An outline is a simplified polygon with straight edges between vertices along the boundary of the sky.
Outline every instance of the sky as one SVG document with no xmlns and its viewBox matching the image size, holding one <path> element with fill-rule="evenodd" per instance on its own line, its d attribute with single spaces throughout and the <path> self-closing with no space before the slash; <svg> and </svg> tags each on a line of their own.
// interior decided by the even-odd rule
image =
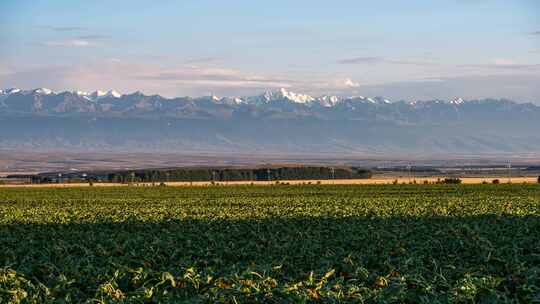
<svg viewBox="0 0 540 304">
<path fill-rule="evenodd" d="M 88 91 L 114 89 L 123 93 L 137 91 L 171 97 L 214 95 L 223 96 L 250 95 L 283 87 L 289 90 L 318 96 L 327 94 L 349 96 L 355 95 L 382 96 L 394 100 L 469 98 L 510 98 L 518 101 L 540 103 L 540 0 L 449 0 L 371 1 L 347 0 L 337 1 L 301 0 L 245 1 L 173 0 L 146 1 L 0 0 L 0 88 L 18 87 L 26 89 L 44 87 L 59 91 L 68 90 Z"/>
</svg>

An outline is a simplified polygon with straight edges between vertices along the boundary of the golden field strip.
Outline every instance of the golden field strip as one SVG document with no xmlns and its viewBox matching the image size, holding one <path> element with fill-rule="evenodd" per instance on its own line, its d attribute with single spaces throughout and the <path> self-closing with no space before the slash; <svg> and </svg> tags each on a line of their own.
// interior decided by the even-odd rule
<svg viewBox="0 0 540 304">
<path fill-rule="evenodd" d="M 258 185 L 274 185 L 278 182 L 294 185 L 309 184 L 320 184 L 353 185 L 391 184 L 396 182 L 400 184 L 405 183 L 407 184 L 415 182 L 418 184 L 430 183 L 434 183 L 445 178 L 435 177 L 422 177 L 416 178 L 398 177 L 394 178 L 388 177 L 383 178 L 359 179 L 314 180 L 291 180 L 269 181 L 223 181 L 215 182 L 214 185 L 247 185 L 251 184 Z M 492 183 L 493 180 L 497 179 L 502 183 L 529 184 L 538 182 L 538 177 L 513 177 L 509 180 L 508 176 L 491 176 L 487 177 L 460 177 L 463 184 L 473 184 Z M 54 183 L 50 184 L 31 184 L 9 185 L 0 185 L 0 187 L 81 187 L 91 186 L 89 183 Z M 153 183 L 135 183 L 131 184 L 113 183 L 96 183 L 92 186 L 104 187 L 119 186 L 148 186 L 159 185 L 159 182 Z M 212 185 L 212 182 L 203 181 L 205 182 L 166 182 L 166 186 L 207 186 Z"/>
</svg>

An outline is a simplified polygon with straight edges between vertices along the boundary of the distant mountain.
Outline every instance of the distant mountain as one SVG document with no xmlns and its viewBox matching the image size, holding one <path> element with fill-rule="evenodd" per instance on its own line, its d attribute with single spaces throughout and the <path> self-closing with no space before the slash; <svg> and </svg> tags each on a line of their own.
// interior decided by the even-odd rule
<svg viewBox="0 0 540 304">
<path fill-rule="evenodd" d="M 260 119 L 297 118 L 311 118 L 325 120 L 347 120 L 388 121 L 408 124 L 454 122 L 482 119 L 538 119 L 540 115 L 540 108 L 530 103 L 517 103 L 504 99 L 464 100 L 460 98 L 448 101 L 437 100 L 408 102 L 402 101 L 392 102 L 381 97 L 344 97 L 332 96 L 312 97 L 308 95 L 290 92 L 284 89 L 269 91 L 257 96 L 220 98 L 215 96 L 193 98 L 189 97 L 165 98 L 158 95 L 147 96 L 140 92 L 123 95 L 114 90 L 89 93 L 77 91 L 56 93 L 51 90 L 44 88 L 26 91 L 12 88 L 0 91 L 0 115 L 42 115 L 65 116 L 88 115 L 98 117 L 165 117 L 210 119 L 230 119 L 247 117 Z"/>
<path fill-rule="evenodd" d="M 383 97 L 351 97 L 329 96 L 314 97 L 281 89 L 255 96 L 219 98 L 215 96 L 166 98 L 158 95 L 149 96 L 140 92 L 121 94 L 113 90 L 106 92 L 54 92 L 48 89 L 22 90 L 13 88 L 0 91 L 0 148 L 47 149 L 98 149 L 160 151 L 199 151 L 293 153 L 388 154 L 429 153 L 523 153 L 540 151 L 540 107 L 530 103 L 518 103 L 504 99 L 465 100 L 458 98 L 447 101 L 437 100 L 408 102 L 404 101 L 391 102 Z"/>
</svg>

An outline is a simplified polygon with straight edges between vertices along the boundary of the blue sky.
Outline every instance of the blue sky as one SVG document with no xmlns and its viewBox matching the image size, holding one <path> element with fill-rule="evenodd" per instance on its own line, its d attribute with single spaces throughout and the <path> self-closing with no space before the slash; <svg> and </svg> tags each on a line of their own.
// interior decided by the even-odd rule
<svg viewBox="0 0 540 304">
<path fill-rule="evenodd" d="M 189 1 L 78 1 L 2 0 L 0 6 L 0 87 L 47 87 L 57 90 L 92 90 L 114 88 L 124 93 L 137 90 L 169 96 L 192 95 L 248 95 L 280 87 L 315 95 L 327 94 L 350 95 L 380 95 L 395 99 L 405 99 L 506 97 L 526 101 L 540 102 L 540 24 L 540 2 L 535 0 L 496 1 L 478 0 L 404 1 Z"/>
</svg>

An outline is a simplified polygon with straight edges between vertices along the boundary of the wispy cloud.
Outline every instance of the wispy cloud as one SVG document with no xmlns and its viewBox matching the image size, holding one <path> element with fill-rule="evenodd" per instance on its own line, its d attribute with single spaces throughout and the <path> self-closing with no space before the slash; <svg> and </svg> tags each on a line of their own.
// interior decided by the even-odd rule
<svg viewBox="0 0 540 304">
<path fill-rule="evenodd" d="M 496 65 L 497 66 L 512 66 L 516 64 L 516 63 L 514 60 L 505 58 L 498 58 L 494 59 L 492 64 Z"/>
<path fill-rule="evenodd" d="M 428 66 L 437 65 L 437 63 L 429 61 L 416 60 L 398 59 L 389 59 L 385 61 L 392 64 L 409 65 L 424 66 Z"/>
<path fill-rule="evenodd" d="M 67 39 L 69 40 L 53 41 L 47 41 L 40 43 L 40 45 L 48 47 L 78 47 L 76 48 L 83 47 L 88 47 L 99 46 L 96 43 L 81 39 Z"/>
<path fill-rule="evenodd" d="M 85 30 L 85 28 L 77 26 L 44 26 L 43 28 L 58 32 L 69 32 L 80 31 Z"/>
<path fill-rule="evenodd" d="M 203 57 L 199 58 L 192 58 L 185 60 L 185 63 L 188 64 L 196 64 L 207 63 L 211 63 L 216 62 L 221 60 L 221 58 L 215 57 Z"/>
<path fill-rule="evenodd" d="M 162 94 L 166 96 L 177 96 L 206 94 L 210 91 L 216 94 L 234 95 L 242 93 L 250 94 L 257 91 L 275 88 L 292 88 L 295 81 L 269 75 L 258 75 L 243 71 L 233 69 L 214 67 L 208 68 L 184 66 L 167 66 L 110 58 L 108 59 L 87 61 L 76 65 L 42 66 L 28 66 L 24 68 L 18 67 L 18 71 L 4 75 L 0 75 L 0 82 L 25 87 L 38 87 L 45 86 L 60 90 L 73 89 L 89 91 L 99 88 L 113 88 L 123 92 L 127 92 L 140 90 Z"/>
<path fill-rule="evenodd" d="M 519 63 L 514 60 L 506 58 L 495 58 L 490 63 L 482 64 L 468 64 L 460 65 L 457 67 L 468 68 L 480 68 L 491 69 L 512 70 L 519 70 L 523 71 L 540 69 L 540 64 L 523 64 Z"/>
<path fill-rule="evenodd" d="M 88 29 L 83 27 L 77 26 L 43 26 L 42 28 L 50 30 L 55 32 L 59 32 L 59 34 L 61 38 L 57 40 L 44 41 L 37 44 L 47 47 L 67 47 L 65 48 L 73 47 L 77 48 L 98 46 L 102 44 L 95 41 L 100 40 L 112 38 L 108 35 L 88 33 L 89 31 Z M 76 36 L 76 32 L 83 32 Z M 61 33 L 67 33 L 65 34 L 60 34 Z"/>
<path fill-rule="evenodd" d="M 540 64 L 513 64 L 509 65 L 486 65 L 483 67 L 502 69 L 523 70 L 539 69 L 540 68 Z"/>
<path fill-rule="evenodd" d="M 285 79 L 270 77 L 251 75 L 246 75 L 236 70 L 216 68 L 185 67 L 173 70 L 163 70 L 147 72 L 141 75 L 134 76 L 134 78 L 141 80 L 151 80 L 171 82 L 181 84 L 204 85 L 209 85 L 228 86 L 235 87 L 239 86 L 256 87 L 290 87 L 294 81 L 290 79 Z"/>
<path fill-rule="evenodd" d="M 384 61 L 384 57 L 355 57 L 353 58 L 349 58 L 343 59 L 338 61 L 339 64 L 371 64 L 380 63 Z"/>
<path fill-rule="evenodd" d="M 431 65 L 435 65 L 436 63 L 429 61 L 418 60 L 400 59 L 394 59 L 376 56 L 371 57 L 358 57 L 342 59 L 337 61 L 338 64 L 376 64 L 385 63 L 389 64 L 408 65 L 427 66 Z"/>
<path fill-rule="evenodd" d="M 88 35 L 83 35 L 71 38 L 60 40 L 49 41 L 41 42 L 40 45 L 48 47 L 64 47 L 68 48 L 75 47 L 73 48 L 91 47 L 95 47 L 103 45 L 98 41 L 110 38 L 110 36 L 97 34 L 90 34 Z"/>
<path fill-rule="evenodd" d="M 441 75 L 403 82 L 389 82 L 373 83 L 366 79 L 355 79 L 353 75 L 338 77 L 319 75 L 311 78 L 289 75 L 282 77 L 278 75 L 259 74 L 255 75 L 247 71 L 224 68 L 202 68 L 179 66 L 173 67 L 147 63 L 110 58 L 99 60 L 93 60 L 75 65 L 41 66 L 27 66 L 23 63 L 14 68 L 7 64 L 0 63 L 0 82 L 8 86 L 29 87 L 49 87 L 56 90 L 81 90 L 90 91 L 100 88 L 113 88 L 121 92 L 130 92 L 141 90 L 147 93 L 154 93 L 169 97 L 206 95 L 210 92 L 220 96 L 229 96 L 257 94 L 267 89 L 284 87 L 290 90 L 317 96 L 326 94 L 345 95 L 383 96 L 392 100 L 407 99 L 425 99 L 440 98 L 444 99 L 460 96 L 464 98 L 505 97 L 520 100 L 540 101 L 540 88 L 536 85 L 540 80 L 540 75 L 536 73 L 517 73 L 487 76 L 477 75 L 453 77 L 446 77 Z M 511 65 L 516 62 L 506 62 Z"/>
<path fill-rule="evenodd" d="M 111 38 L 111 36 L 98 34 L 91 34 L 87 35 L 83 35 L 76 37 L 76 39 L 85 40 L 94 40 L 107 39 Z"/>
</svg>

